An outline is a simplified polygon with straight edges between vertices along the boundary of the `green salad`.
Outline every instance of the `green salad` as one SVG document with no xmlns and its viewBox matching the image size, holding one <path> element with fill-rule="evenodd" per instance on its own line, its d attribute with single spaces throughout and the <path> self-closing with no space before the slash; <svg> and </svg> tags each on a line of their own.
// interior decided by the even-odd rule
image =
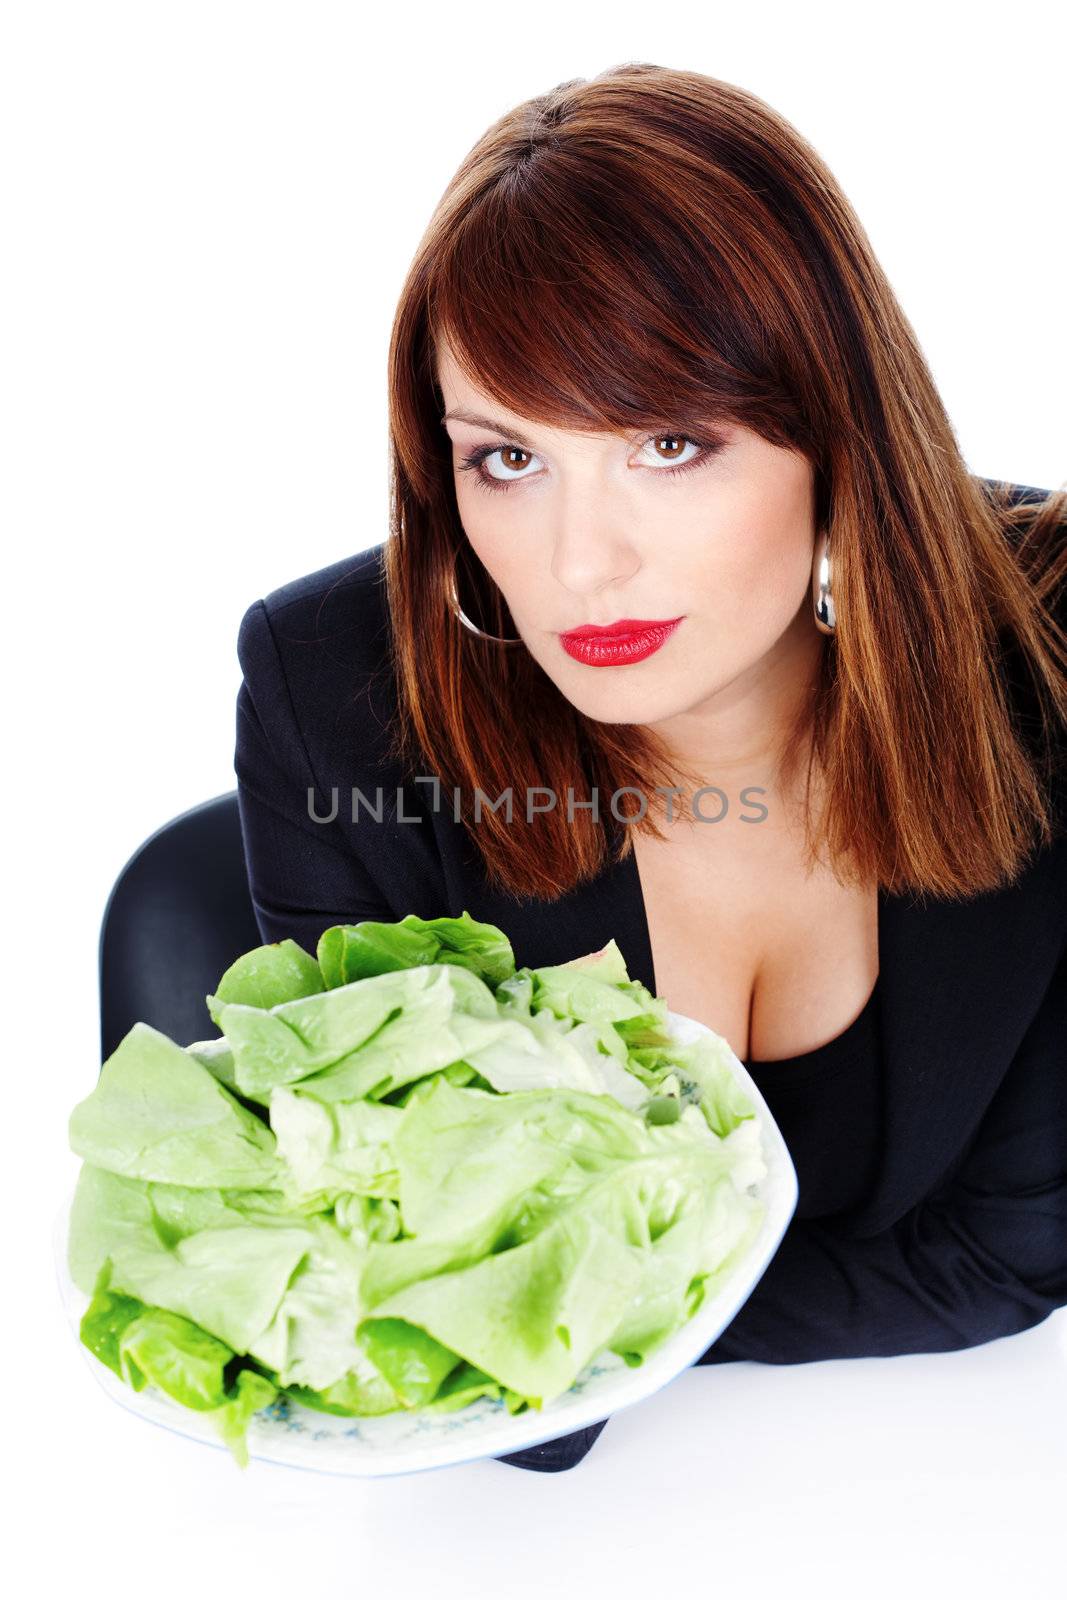
<svg viewBox="0 0 1067 1600">
<path fill-rule="evenodd" d="M 726 1043 L 713 1034 L 682 1045 L 669 1035 L 667 1004 L 629 976 L 617 943 L 560 965 L 518 969 L 506 935 L 463 915 L 330 927 L 313 958 L 292 940 L 258 947 L 234 962 L 205 1001 L 218 1037 L 182 1047 L 144 1022 L 131 1027 L 70 1119 L 70 1146 L 83 1161 L 71 1213 L 68 1256 L 72 1280 L 91 1299 L 79 1329 L 88 1350 L 135 1390 L 149 1385 L 209 1418 L 242 1466 L 250 1417 L 282 1396 L 331 1413 L 361 1417 L 405 1409 L 455 1410 L 487 1395 L 514 1412 L 557 1398 L 606 1349 L 637 1366 L 689 1319 L 744 1252 L 766 1211 L 755 1187 L 766 1173 L 755 1109 L 732 1072 Z"/>
</svg>

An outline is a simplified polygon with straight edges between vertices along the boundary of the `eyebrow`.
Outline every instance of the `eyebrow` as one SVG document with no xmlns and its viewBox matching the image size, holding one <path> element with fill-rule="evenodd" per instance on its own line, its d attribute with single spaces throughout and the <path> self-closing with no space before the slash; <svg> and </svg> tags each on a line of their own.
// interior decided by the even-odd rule
<svg viewBox="0 0 1067 1600">
<path fill-rule="evenodd" d="M 453 420 L 465 423 L 472 426 L 484 428 L 502 435 L 525 449 L 533 449 L 532 444 L 512 427 L 492 418 L 485 417 L 463 410 L 453 410 L 445 413 L 442 418 L 442 423 Z"/>
</svg>

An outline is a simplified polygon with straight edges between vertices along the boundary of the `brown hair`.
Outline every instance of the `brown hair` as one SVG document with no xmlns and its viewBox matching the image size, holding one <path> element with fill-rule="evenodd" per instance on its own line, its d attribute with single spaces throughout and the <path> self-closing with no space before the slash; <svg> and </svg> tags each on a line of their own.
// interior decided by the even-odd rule
<svg viewBox="0 0 1067 1600">
<path fill-rule="evenodd" d="M 855 214 L 822 160 L 784 119 L 749 92 L 700 74 L 636 62 L 562 84 L 507 113 L 479 139 L 447 187 L 415 255 L 396 310 L 389 355 L 392 504 L 385 558 L 391 666 L 399 691 L 393 755 L 460 792 L 460 814 L 497 889 L 551 900 L 600 873 L 611 858 L 605 797 L 629 787 L 648 797 L 678 774 L 651 728 L 597 722 L 576 711 L 522 645 L 507 649 L 472 637 L 445 602 L 453 569 L 464 611 L 492 635 L 516 633 L 502 596 L 473 558 L 459 518 L 435 361 L 442 337 L 479 387 L 520 415 L 565 428 L 623 430 L 673 417 L 732 420 L 812 461 L 818 526 L 828 530 L 837 621 L 811 702 L 782 753 L 780 772 L 793 772 L 805 748 L 826 775 L 822 832 L 837 872 L 924 894 L 969 895 L 1017 877 L 1036 838 L 1050 840 L 1051 718 L 1067 724 L 1067 639 L 1052 612 L 1067 566 L 1067 490 L 1014 506 L 1003 483 L 988 491 L 968 471 L 920 348 Z M 1009 658 L 1038 690 L 1044 745 L 1028 743 L 1009 697 Z M 513 787 L 518 803 L 511 823 L 490 808 L 472 821 L 474 790 L 490 800 Z M 528 822 L 524 796 L 537 786 L 552 789 L 560 803 Z M 630 825 L 661 835 L 651 802 L 643 820 L 618 828 L 616 861 L 631 849 Z M 586 801 L 598 789 L 602 820 L 580 807 L 568 819 L 563 795 Z M 809 850 L 818 838 L 808 811 Z"/>
</svg>

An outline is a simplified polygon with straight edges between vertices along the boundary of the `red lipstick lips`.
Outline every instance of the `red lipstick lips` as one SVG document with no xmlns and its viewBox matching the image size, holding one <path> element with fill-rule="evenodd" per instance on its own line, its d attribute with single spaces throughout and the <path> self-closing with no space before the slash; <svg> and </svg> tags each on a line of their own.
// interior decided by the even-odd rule
<svg viewBox="0 0 1067 1600">
<path fill-rule="evenodd" d="M 606 626 L 585 625 L 559 635 L 562 647 L 574 659 L 591 666 L 605 666 L 624 665 L 645 659 L 661 647 L 680 624 L 684 616 L 664 621 L 624 618 Z"/>
</svg>

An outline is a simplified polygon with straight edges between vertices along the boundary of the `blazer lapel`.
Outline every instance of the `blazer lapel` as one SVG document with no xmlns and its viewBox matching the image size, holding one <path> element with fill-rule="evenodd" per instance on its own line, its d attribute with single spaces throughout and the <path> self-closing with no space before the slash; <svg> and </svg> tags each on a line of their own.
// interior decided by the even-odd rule
<svg viewBox="0 0 1067 1600">
<path fill-rule="evenodd" d="M 1060 838 L 1040 852 L 1014 885 L 967 899 L 918 901 L 912 896 L 879 893 L 880 995 L 884 1130 L 882 1163 L 872 1195 L 843 1228 L 858 1237 L 884 1230 L 934 1189 L 977 1128 L 1018 1049 L 1061 957 L 1067 916 L 1067 841 Z"/>
</svg>

